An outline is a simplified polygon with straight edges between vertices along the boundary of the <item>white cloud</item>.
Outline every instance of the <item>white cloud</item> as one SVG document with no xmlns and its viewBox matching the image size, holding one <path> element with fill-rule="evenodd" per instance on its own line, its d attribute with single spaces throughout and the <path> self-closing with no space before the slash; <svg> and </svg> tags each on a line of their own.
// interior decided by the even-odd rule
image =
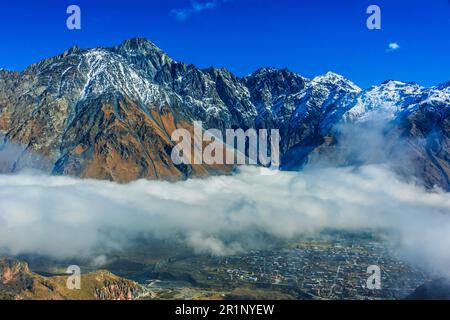
<svg viewBox="0 0 450 320">
<path fill-rule="evenodd" d="M 394 42 L 393 43 L 389 43 L 388 48 L 389 48 L 388 51 L 395 51 L 400 49 L 400 45 L 398 43 Z"/>
<path fill-rule="evenodd" d="M 435 270 L 447 272 L 450 268 L 450 194 L 438 191 L 428 192 L 421 187 L 403 182 L 383 166 L 371 166 L 309 170 L 302 172 L 283 172 L 274 176 L 261 176 L 257 168 L 242 168 L 242 172 L 234 176 L 220 176 L 174 183 L 142 180 L 124 186 L 109 182 L 25 174 L 0 176 L 0 251 L 5 254 L 34 253 L 66 258 L 107 256 L 110 250 L 124 249 L 136 239 L 146 237 L 180 242 L 199 253 L 230 254 L 265 245 L 262 234 L 281 239 L 288 239 L 310 232 L 316 232 L 326 228 L 353 230 L 386 228 L 396 236 L 396 244 L 407 257 Z"/>
<path fill-rule="evenodd" d="M 194 0 L 190 0 L 190 6 L 186 8 L 176 9 L 172 9 L 171 13 L 177 20 L 182 21 L 187 20 L 191 15 L 200 13 L 204 11 L 213 9 L 215 8 L 223 2 L 225 2 L 225 0 L 210 0 L 202 2 Z"/>
</svg>

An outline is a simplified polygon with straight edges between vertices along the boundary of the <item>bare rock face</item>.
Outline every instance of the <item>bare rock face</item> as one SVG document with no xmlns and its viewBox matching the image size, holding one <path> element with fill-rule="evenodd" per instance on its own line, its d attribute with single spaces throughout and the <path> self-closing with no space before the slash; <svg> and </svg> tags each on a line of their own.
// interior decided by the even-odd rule
<svg viewBox="0 0 450 320">
<path fill-rule="evenodd" d="M 122 279 L 115 280 L 107 279 L 103 281 L 101 286 L 95 289 L 95 296 L 97 300 L 133 300 L 139 297 L 143 290 L 136 284 L 128 280 Z"/>
<path fill-rule="evenodd" d="M 36 289 L 36 278 L 30 271 L 27 263 L 6 257 L 2 257 L 0 260 L 0 300 L 6 299 L 9 300 L 19 300 L 24 299 L 24 294 L 34 292 Z"/>
<path fill-rule="evenodd" d="M 417 162 L 415 166 L 417 175 L 421 172 L 425 173 L 422 177 L 426 185 L 435 185 L 440 186 L 447 190 L 450 190 L 450 101 L 443 102 L 439 101 L 426 101 L 425 103 L 419 104 L 413 112 L 405 114 L 406 123 L 406 127 L 409 137 L 421 138 L 422 143 L 419 144 L 418 151 Z M 450 85 L 445 88 L 446 92 L 450 92 Z"/>
<path fill-rule="evenodd" d="M 29 280 L 27 276 L 30 272 L 27 264 L 16 260 L 5 258 L 0 258 L 0 285 L 4 286 L 14 284 L 18 286 L 18 287 L 22 286 L 26 289 L 29 285 Z"/>
<path fill-rule="evenodd" d="M 363 129 L 383 120 L 379 135 L 385 143 L 385 158 L 390 156 L 401 174 L 412 175 L 429 187 L 436 185 L 450 190 L 448 145 L 450 92 L 449 84 L 428 88 L 392 80 L 364 91 L 349 80 L 331 72 L 313 79 L 308 79 L 285 69 L 264 68 L 245 78 L 237 77 L 225 69 L 210 68 L 204 70 L 174 60 L 148 40 L 139 38 L 129 40 L 113 48 L 82 49 L 74 47 L 59 56 L 47 59 L 31 66 L 21 73 L 0 70 L 0 130 L 4 143 L 0 147 L 0 171 L 13 172 L 32 166 L 49 173 L 126 182 L 141 178 L 171 180 L 229 172 L 234 168 L 228 166 L 186 165 L 178 166 L 173 163 L 170 156 L 175 143 L 169 138 L 175 129 L 184 128 L 193 131 L 193 121 L 202 121 L 205 129 L 280 129 L 281 138 L 282 168 L 287 170 L 298 169 L 326 158 L 327 162 L 337 165 L 354 165 L 385 160 L 369 155 L 360 138 L 366 136 L 371 148 L 376 148 L 365 131 L 342 132 L 342 127 L 354 126 Z M 10 145 L 15 145 L 21 152 L 5 152 Z M 408 157 L 407 171 L 402 160 L 406 153 Z"/>
</svg>

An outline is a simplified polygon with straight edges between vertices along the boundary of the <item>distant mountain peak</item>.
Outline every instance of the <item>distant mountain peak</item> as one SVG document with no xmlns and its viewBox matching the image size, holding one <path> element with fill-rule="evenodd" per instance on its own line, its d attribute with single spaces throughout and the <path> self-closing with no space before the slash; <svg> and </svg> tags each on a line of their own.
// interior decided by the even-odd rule
<svg viewBox="0 0 450 320">
<path fill-rule="evenodd" d="M 272 75 L 276 74 L 283 75 L 289 75 L 289 76 L 301 78 L 306 79 L 306 78 L 297 73 L 296 73 L 292 71 L 287 68 L 283 68 L 281 69 L 273 67 L 264 67 L 256 70 L 255 72 L 248 76 L 249 77 L 260 77 L 268 75 Z"/>
<path fill-rule="evenodd" d="M 152 42 L 145 38 L 132 38 L 125 41 L 121 44 L 110 49 L 111 50 L 128 56 L 137 55 L 145 56 L 149 58 L 157 58 L 164 61 L 173 61 L 165 52 Z"/>
<path fill-rule="evenodd" d="M 74 54 L 79 53 L 83 50 L 77 45 L 74 45 L 63 53 L 63 56 L 67 56 L 71 54 Z"/>
<path fill-rule="evenodd" d="M 165 65 L 169 65 L 175 62 L 173 59 L 151 41 L 145 38 L 132 38 L 115 47 L 107 49 L 122 56 L 129 62 L 134 65 L 144 73 L 146 73 L 152 79 L 160 69 Z"/>
<path fill-rule="evenodd" d="M 383 82 L 382 82 L 380 86 L 395 88 L 399 88 L 409 86 L 420 86 L 420 85 L 414 82 L 406 82 L 395 80 L 390 79 Z"/>
<path fill-rule="evenodd" d="M 282 71 L 280 69 L 272 67 L 263 67 L 258 69 L 252 74 L 254 75 L 270 73 Z"/>
<path fill-rule="evenodd" d="M 315 77 L 312 81 L 313 84 L 325 84 L 340 87 L 349 91 L 357 92 L 357 93 L 362 91 L 362 89 L 355 84 L 350 80 L 339 74 L 330 71 L 326 73 L 326 74 Z"/>
<path fill-rule="evenodd" d="M 438 85 L 437 88 L 439 90 L 450 89 L 450 81 L 443 83 Z"/>
<path fill-rule="evenodd" d="M 128 39 L 118 46 L 119 47 L 127 48 L 132 50 L 135 49 L 141 49 L 143 48 L 148 49 L 152 49 L 158 51 L 162 51 L 161 49 L 152 42 L 146 38 L 141 37 L 138 37 L 134 38 Z"/>
</svg>

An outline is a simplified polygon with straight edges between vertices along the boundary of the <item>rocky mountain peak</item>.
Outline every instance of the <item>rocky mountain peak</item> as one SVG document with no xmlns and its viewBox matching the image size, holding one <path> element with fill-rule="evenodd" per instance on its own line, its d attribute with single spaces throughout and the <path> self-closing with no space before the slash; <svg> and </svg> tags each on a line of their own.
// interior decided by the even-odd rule
<svg viewBox="0 0 450 320">
<path fill-rule="evenodd" d="M 170 65 L 175 62 L 163 51 L 152 42 L 144 38 L 132 38 L 134 39 L 127 40 L 123 43 L 110 49 L 112 51 L 122 56 L 130 63 L 134 65 L 139 69 L 147 76 L 152 79 L 154 79 L 158 73 L 167 65 L 170 69 Z"/>
<path fill-rule="evenodd" d="M 204 70 L 204 72 L 208 73 L 214 79 L 218 79 L 216 78 L 220 77 L 224 79 L 232 79 L 233 81 L 237 81 L 237 77 L 228 70 L 229 69 L 223 68 L 219 68 L 211 67 Z"/>
<path fill-rule="evenodd" d="M 327 72 L 326 74 L 319 76 L 315 77 L 312 81 L 312 85 L 325 85 L 330 87 L 334 89 L 340 89 L 352 92 L 358 93 L 363 90 L 351 81 L 343 76 L 332 72 Z"/>
<path fill-rule="evenodd" d="M 138 38 L 134 38 L 126 40 L 121 44 L 115 47 L 115 48 L 119 48 L 125 50 L 133 51 L 137 52 L 141 51 L 142 53 L 143 51 L 148 52 L 152 51 L 162 53 L 164 52 L 152 42 L 149 40 L 145 38 L 141 38 L 137 37 Z"/>
<path fill-rule="evenodd" d="M 287 79 L 285 80 L 294 79 L 302 79 L 303 81 L 307 81 L 307 79 L 294 72 L 293 72 L 286 68 L 280 69 L 275 68 L 271 67 L 267 67 L 265 68 L 261 68 L 257 70 L 252 74 L 251 75 L 244 78 L 245 79 L 253 78 L 256 79 L 270 78 Z"/>
<path fill-rule="evenodd" d="M 406 93 L 414 93 L 415 91 L 419 91 L 424 88 L 423 87 L 416 83 L 412 82 L 405 82 L 393 80 L 386 80 L 388 81 L 384 81 L 381 85 L 374 87 L 380 89 L 378 90 L 393 91 L 403 91 Z"/>
<path fill-rule="evenodd" d="M 437 89 L 440 90 L 444 90 L 449 91 L 450 89 L 450 81 L 443 83 L 437 86 Z"/>
<path fill-rule="evenodd" d="M 280 96 L 284 96 L 297 93 L 304 89 L 308 79 L 286 69 L 266 68 L 261 68 L 251 75 L 242 79 L 256 100 L 268 100 L 266 99 L 273 100 Z M 264 98 L 260 95 L 266 96 Z"/>
<path fill-rule="evenodd" d="M 82 50 L 78 45 L 74 45 L 74 46 L 65 51 L 62 56 L 65 57 L 72 54 L 77 54 L 82 52 Z"/>
</svg>

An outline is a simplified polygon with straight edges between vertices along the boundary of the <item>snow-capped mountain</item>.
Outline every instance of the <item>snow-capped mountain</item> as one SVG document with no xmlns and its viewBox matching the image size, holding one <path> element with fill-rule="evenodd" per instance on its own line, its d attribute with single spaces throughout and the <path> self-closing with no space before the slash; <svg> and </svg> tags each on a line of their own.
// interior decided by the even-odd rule
<svg viewBox="0 0 450 320">
<path fill-rule="evenodd" d="M 384 117 L 387 119 L 393 119 L 402 108 L 416 101 L 423 99 L 423 94 L 424 88 L 415 83 L 405 83 L 391 80 L 385 82 L 378 86 L 373 87 L 362 94 L 358 97 L 355 104 L 344 116 L 347 120 L 352 120 L 363 121 L 367 119 L 370 120 L 370 116 L 379 116 Z"/>
<path fill-rule="evenodd" d="M 0 70 L 0 134 L 5 135 L 5 142 L 23 145 L 25 151 L 11 161 L 11 166 L 2 170 L 18 170 L 36 163 L 39 156 L 39 168 L 54 173 L 123 181 L 141 178 L 178 179 L 192 175 L 204 175 L 231 170 L 222 166 L 177 166 L 172 163 L 170 154 L 174 144 L 170 139 L 171 132 L 176 128 L 192 129 L 193 120 L 203 121 L 205 129 L 252 128 L 280 128 L 281 138 L 282 164 L 285 169 L 298 168 L 315 161 L 323 155 L 330 159 L 334 151 L 342 147 L 341 125 L 349 124 L 361 127 L 375 119 L 384 123 L 382 132 L 393 149 L 400 150 L 394 140 L 409 146 L 408 153 L 413 154 L 414 172 L 409 173 L 421 179 L 428 186 L 437 185 L 449 189 L 450 157 L 448 150 L 450 91 L 450 83 L 430 88 L 424 88 L 417 84 L 388 81 L 365 91 L 346 78 L 331 72 L 311 80 L 286 69 L 263 68 L 244 78 L 239 78 L 225 69 L 212 68 L 202 69 L 174 60 L 147 39 L 132 39 L 112 48 L 83 49 L 74 47 L 59 56 L 44 60 L 29 67 L 23 73 Z M 338 154 L 338 163 L 353 164 L 354 156 Z M 383 150 L 396 154 L 395 150 Z"/>
</svg>

